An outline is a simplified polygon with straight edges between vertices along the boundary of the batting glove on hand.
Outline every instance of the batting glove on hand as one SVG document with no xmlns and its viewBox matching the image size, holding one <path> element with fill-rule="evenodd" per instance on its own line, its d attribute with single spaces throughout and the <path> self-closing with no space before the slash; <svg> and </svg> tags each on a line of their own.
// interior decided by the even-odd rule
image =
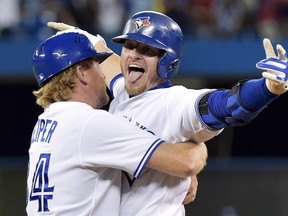
<svg viewBox="0 0 288 216">
<path fill-rule="evenodd" d="M 266 70 L 266 71 L 262 73 L 262 76 L 267 79 L 266 83 L 269 90 L 273 93 L 277 94 L 281 94 L 287 91 L 288 87 L 288 81 L 287 83 L 288 77 L 288 70 L 287 55 L 285 50 L 282 46 L 278 44 L 276 47 L 278 55 L 278 56 L 275 55 L 273 47 L 269 39 L 265 38 L 263 41 L 263 43 L 266 55 L 266 59 L 260 61 L 255 65 L 259 69 Z"/>
<path fill-rule="evenodd" d="M 262 75 L 264 77 L 271 80 L 276 82 L 283 83 L 287 82 L 288 76 L 288 68 L 287 57 L 285 60 L 281 60 L 276 58 L 269 58 L 259 61 L 256 65 L 256 66 L 258 69 L 267 70 L 267 72 L 263 72 Z"/>
<path fill-rule="evenodd" d="M 57 35 L 70 32 L 77 32 L 85 35 L 90 41 L 94 47 L 99 41 L 103 42 L 105 46 L 107 46 L 106 42 L 103 37 L 101 37 L 98 33 L 96 36 L 89 33 L 88 32 L 81 29 L 80 28 L 69 25 L 63 23 L 55 22 L 49 22 L 48 21 L 47 26 L 56 30 L 58 30 L 59 31 L 55 34 Z"/>
</svg>

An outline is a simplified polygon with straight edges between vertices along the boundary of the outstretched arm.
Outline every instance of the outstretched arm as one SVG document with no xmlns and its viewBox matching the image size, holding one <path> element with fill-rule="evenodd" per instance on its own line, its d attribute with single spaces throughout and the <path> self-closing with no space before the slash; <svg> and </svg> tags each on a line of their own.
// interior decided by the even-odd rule
<svg viewBox="0 0 288 216">
<path fill-rule="evenodd" d="M 65 24 L 66 23 L 53 22 L 49 22 L 48 21 L 47 26 L 56 30 L 60 31 L 60 33 L 71 32 L 80 32 L 87 36 L 95 48 L 98 52 L 112 52 L 113 54 L 101 64 L 100 65 L 100 66 L 102 70 L 105 75 L 105 79 L 107 87 L 110 88 L 110 83 L 115 76 L 121 73 L 120 62 L 120 56 L 115 53 L 108 47 L 107 46 L 105 40 L 99 35 L 93 35 L 85 31 L 73 26 Z"/>
<path fill-rule="evenodd" d="M 276 47 L 278 54 L 277 59 L 270 40 L 264 38 L 263 43 L 267 59 L 261 61 L 257 63 L 257 67 L 266 71 L 262 74 L 264 78 L 239 82 L 230 90 L 219 90 L 204 96 L 199 103 L 199 112 L 204 123 L 208 126 L 214 129 L 221 129 L 230 126 L 237 126 L 244 125 L 250 122 L 270 103 L 281 94 L 285 93 L 287 90 L 287 85 L 288 67 L 285 49 L 280 44 Z"/>
</svg>

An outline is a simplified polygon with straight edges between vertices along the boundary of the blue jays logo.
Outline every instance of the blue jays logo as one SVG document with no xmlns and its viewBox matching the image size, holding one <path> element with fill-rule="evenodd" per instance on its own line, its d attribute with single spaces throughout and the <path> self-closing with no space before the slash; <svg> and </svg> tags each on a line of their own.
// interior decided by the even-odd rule
<svg viewBox="0 0 288 216">
<path fill-rule="evenodd" d="M 139 17 L 131 21 L 136 25 L 137 30 L 138 30 L 142 27 L 145 26 L 149 26 L 150 24 L 150 18 L 149 16 L 147 17 Z"/>
</svg>

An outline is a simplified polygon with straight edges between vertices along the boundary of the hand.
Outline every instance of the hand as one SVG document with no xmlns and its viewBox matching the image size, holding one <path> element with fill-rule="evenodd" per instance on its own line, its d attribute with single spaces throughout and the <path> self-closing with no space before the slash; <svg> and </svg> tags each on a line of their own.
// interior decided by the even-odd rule
<svg viewBox="0 0 288 216">
<path fill-rule="evenodd" d="M 198 181 L 197 176 L 191 176 L 191 180 L 190 187 L 183 202 L 183 204 L 188 204 L 194 201 L 196 197 L 198 186 Z"/>
<path fill-rule="evenodd" d="M 107 46 L 106 41 L 98 34 L 95 36 L 77 27 L 72 26 L 64 23 L 54 22 L 49 22 L 48 21 L 47 26 L 56 30 L 58 30 L 59 31 L 55 34 L 57 35 L 70 32 L 78 32 L 85 35 L 90 41 L 94 47 L 95 47 L 98 42 L 100 42 L 104 43 L 105 46 Z"/>
<path fill-rule="evenodd" d="M 206 145 L 203 141 L 202 143 L 196 144 L 192 143 L 194 146 L 195 144 L 195 149 L 197 149 L 199 154 L 198 157 L 199 155 L 198 161 L 197 159 L 198 163 L 196 174 L 200 173 L 200 171 L 202 171 L 206 165 L 207 164 L 208 154 L 208 150 Z"/>
<path fill-rule="evenodd" d="M 266 55 L 266 59 L 259 61 L 256 65 L 257 69 L 267 70 L 261 74 L 266 79 L 266 83 L 267 87 L 270 91 L 271 92 L 275 94 L 281 94 L 287 91 L 288 89 L 288 81 L 287 83 L 288 75 L 288 70 L 287 55 L 285 50 L 282 46 L 278 44 L 276 47 L 277 52 L 278 56 L 277 57 L 275 53 L 272 45 L 269 39 L 265 38 L 263 41 L 263 45 L 265 50 Z"/>
</svg>

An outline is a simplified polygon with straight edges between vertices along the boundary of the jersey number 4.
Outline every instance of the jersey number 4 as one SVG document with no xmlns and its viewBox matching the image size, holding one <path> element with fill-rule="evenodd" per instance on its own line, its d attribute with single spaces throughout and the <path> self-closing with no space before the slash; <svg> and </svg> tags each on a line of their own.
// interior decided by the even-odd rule
<svg viewBox="0 0 288 216">
<path fill-rule="evenodd" d="M 38 212 L 49 212 L 48 204 L 48 200 L 53 198 L 54 185 L 53 187 L 49 186 L 49 179 L 48 174 L 50 159 L 51 155 L 49 154 L 41 154 L 37 163 L 34 173 L 32 181 L 31 189 L 29 199 L 31 201 L 38 201 Z"/>
</svg>

